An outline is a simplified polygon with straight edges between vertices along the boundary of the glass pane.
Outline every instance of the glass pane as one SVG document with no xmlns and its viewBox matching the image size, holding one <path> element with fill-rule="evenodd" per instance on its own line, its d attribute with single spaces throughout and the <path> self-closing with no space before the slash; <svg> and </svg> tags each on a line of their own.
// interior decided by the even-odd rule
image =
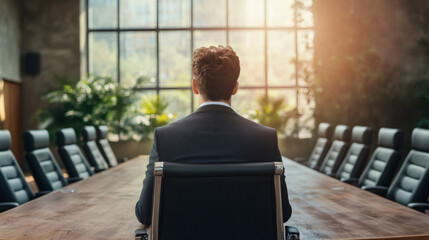
<svg viewBox="0 0 429 240">
<path fill-rule="evenodd" d="M 284 103 L 284 107 L 286 110 L 290 110 L 296 107 L 296 90 L 292 88 L 293 89 L 269 89 L 268 92 L 269 97 L 278 98 L 283 98 L 284 100 L 283 105 Z"/>
<path fill-rule="evenodd" d="M 290 85 L 295 86 L 295 46 L 294 31 L 269 31 L 268 34 L 268 82 L 269 86 Z"/>
<path fill-rule="evenodd" d="M 225 46 L 226 44 L 226 31 L 194 31 L 194 50 L 201 47 L 205 47 L 222 45 Z"/>
<path fill-rule="evenodd" d="M 293 8 L 294 0 L 267 0 L 267 25 L 270 27 L 285 27 L 283 26 L 293 27 L 294 25 L 294 10 Z"/>
<path fill-rule="evenodd" d="M 193 0 L 193 8 L 194 16 L 193 21 L 194 27 L 226 27 L 226 0 Z M 209 10 L 209 16 L 207 15 Z"/>
<path fill-rule="evenodd" d="M 124 28 L 152 28 L 156 27 L 156 0 L 120 0 L 120 26 Z"/>
<path fill-rule="evenodd" d="M 309 116 L 312 116 L 315 105 L 314 97 L 312 93 L 311 89 L 307 88 L 299 88 L 298 93 L 298 98 L 299 104 L 298 109 L 301 114 Z"/>
<path fill-rule="evenodd" d="M 120 65 L 121 83 L 125 86 L 131 87 L 138 84 L 138 87 L 156 87 L 156 32 L 123 32 L 120 36 L 120 52 L 121 60 Z"/>
<path fill-rule="evenodd" d="M 260 0 L 231 0 L 228 2 L 229 6 L 229 25 L 233 27 L 260 27 L 264 25 L 264 1 Z"/>
<path fill-rule="evenodd" d="M 199 106 L 199 99 L 198 101 L 199 97 L 198 96 L 200 95 L 193 94 L 193 97 L 192 95 L 194 102 L 193 101 L 194 112 Z"/>
<path fill-rule="evenodd" d="M 168 103 L 168 108 L 167 106 L 166 113 L 169 113 L 177 115 L 176 116 L 175 120 L 181 119 L 182 118 L 190 114 L 191 112 L 191 91 L 189 90 L 163 90 L 159 92 L 161 96 L 165 97 Z"/>
<path fill-rule="evenodd" d="M 314 20 L 312 11 L 313 5 L 313 0 L 298 0 L 296 1 L 297 15 L 297 25 L 301 27 L 310 27 L 314 26 Z"/>
<path fill-rule="evenodd" d="M 160 85 L 164 87 L 176 87 L 191 86 L 191 60 L 190 37 L 190 31 L 169 31 L 167 32 L 159 32 L 159 40 L 160 48 L 159 46 L 160 56 Z"/>
<path fill-rule="evenodd" d="M 298 96 L 299 100 L 298 108 L 299 112 L 301 115 L 298 121 L 300 132 L 299 130 L 298 137 L 301 138 L 311 138 L 312 136 L 312 131 L 315 125 L 315 122 L 313 114 L 314 113 L 315 103 L 314 98 L 312 94 L 310 89 L 304 88 L 300 88 L 298 92 Z"/>
<path fill-rule="evenodd" d="M 283 105 L 283 109 L 281 110 L 291 113 L 293 113 L 288 111 L 293 111 L 296 106 L 296 90 L 294 89 L 271 89 L 268 91 L 269 97 L 276 98 L 276 99 L 280 98 L 284 99 Z M 292 135 L 295 131 L 296 127 L 296 118 L 289 118 L 287 122 L 286 123 L 284 131 L 279 132 L 277 133 L 281 136 L 288 135 L 288 136 Z"/>
<path fill-rule="evenodd" d="M 257 98 L 264 95 L 266 90 L 262 89 L 240 89 L 240 87 L 236 95 L 232 96 L 232 106 L 235 111 L 240 114 L 247 118 L 249 118 L 249 113 L 257 108 L 258 108 Z"/>
<path fill-rule="evenodd" d="M 117 33 L 105 32 L 93 32 L 89 34 L 89 71 L 92 75 L 99 76 L 108 76 L 117 79 L 117 60 L 118 56 L 117 41 Z"/>
<path fill-rule="evenodd" d="M 165 28 L 186 27 L 190 27 L 190 0 L 158 0 L 159 8 L 159 26 Z"/>
<path fill-rule="evenodd" d="M 230 31 L 229 38 L 230 36 L 230 45 L 236 52 L 240 60 L 241 70 L 239 80 L 241 86 L 264 86 L 265 81 L 264 66 L 264 31 Z"/>
<path fill-rule="evenodd" d="M 151 99 L 155 97 L 156 95 L 156 91 L 154 90 L 140 90 L 142 91 L 138 91 L 136 95 L 139 100 L 138 100 L 134 103 L 134 107 L 135 107 L 141 112 L 142 112 L 142 108 L 141 110 L 143 100 L 146 99 Z"/>
<path fill-rule="evenodd" d="M 117 28 L 117 0 L 88 0 L 88 24 L 89 28 Z"/>
<path fill-rule="evenodd" d="M 313 59 L 314 53 L 314 31 L 310 30 L 305 30 L 303 31 L 298 31 L 298 81 L 299 85 L 311 85 L 313 81 L 314 75 Z"/>
<path fill-rule="evenodd" d="M 149 103 L 153 103 L 156 101 L 156 97 L 157 93 L 153 90 L 145 90 L 139 91 L 137 93 L 138 100 L 135 102 L 131 111 L 137 112 L 138 114 L 131 113 L 129 119 L 125 118 L 124 121 L 124 128 L 130 127 L 135 131 L 132 131 L 132 137 L 138 141 L 145 138 L 153 138 L 153 131 L 155 127 L 156 122 L 150 119 L 156 118 L 152 111 L 156 110 L 156 108 L 148 107 Z"/>
</svg>

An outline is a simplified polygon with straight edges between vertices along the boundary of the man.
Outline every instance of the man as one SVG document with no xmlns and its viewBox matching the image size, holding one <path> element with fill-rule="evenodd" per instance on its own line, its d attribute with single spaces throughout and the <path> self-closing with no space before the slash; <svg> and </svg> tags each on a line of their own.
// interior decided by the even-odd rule
<svg viewBox="0 0 429 240">
<path fill-rule="evenodd" d="M 257 124 L 238 115 L 231 107 L 231 96 L 236 94 L 238 89 L 238 79 L 240 71 L 239 59 L 231 47 L 211 47 L 207 48 L 203 47 L 196 50 L 193 55 L 192 70 L 194 78 L 192 82 L 193 92 L 199 96 L 200 107 L 192 114 L 178 121 L 156 129 L 154 133 L 154 139 L 141 195 L 135 209 L 138 220 L 146 226 L 150 225 L 151 221 L 154 181 L 154 162 L 158 161 L 167 162 L 206 163 L 238 163 L 253 162 L 282 161 L 277 142 L 277 133 L 274 129 Z M 290 217 L 291 211 L 285 181 L 282 181 L 283 218 L 285 223 Z"/>
</svg>

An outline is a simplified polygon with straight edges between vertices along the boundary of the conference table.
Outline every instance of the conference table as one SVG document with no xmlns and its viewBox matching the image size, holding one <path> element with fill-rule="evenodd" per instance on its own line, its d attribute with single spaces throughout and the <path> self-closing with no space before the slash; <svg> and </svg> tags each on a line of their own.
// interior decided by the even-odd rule
<svg viewBox="0 0 429 240">
<path fill-rule="evenodd" d="M 134 230 L 141 227 L 134 215 L 134 207 L 140 193 L 148 159 L 148 156 L 140 156 L 117 166 L 86 179 L 78 182 L 0 214 L 0 239 L 134 239 Z M 289 196 L 293 211 L 292 217 L 287 224 L 297 227 L 300 231 L 302 239 L 390 239 L 394 238 L 423 239 L 429 239 L 429 216 L 332 178 L 287 159 L 284 159 Z"/>
</svg>

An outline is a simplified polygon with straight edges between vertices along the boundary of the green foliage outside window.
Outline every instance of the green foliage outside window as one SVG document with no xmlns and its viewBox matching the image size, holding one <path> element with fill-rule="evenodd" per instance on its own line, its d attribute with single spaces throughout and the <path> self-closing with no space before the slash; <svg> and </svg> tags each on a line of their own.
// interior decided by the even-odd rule
<svg viewBox="0 0 429 240">
<path fill-rule="evenodd" d="M 155 128 L 166 125 L 176 118 L 176 114 L 166 113 L 167 108 L 169 104 L 167 100 L 163 96 L 155 95 L 150 97 L 143 97 L 139 110 L 139 114 L 134 119 L 134 124 L 131 125 L 136 136 L 139 140 L 150 138 L 152 133 L 154 132 Z"/>
<path fill-rule="evenodd" d="M 144 98 L 140 106 L 136 107 L 136 103 L 139 101 L 134 88 L 125 88 L 115 83 L 115 81 L 107 77 L 91 77 L 92 76 L 76 81 L 72 81 L 66 78 L 58 78 L 61 87 L 57 90 L 44 94 L 43 98 L 53 105 L 49 108 L 41 110 L 35 115 L 39 122 L 39 128 L 48 130 L 52 138 L 56 132 L 62 128 L 74 128 L 78 136 L 83 127 L 89 125 L 107 125 L 112 132 L 118 134 L 120 140 L 141 140 L 145 138 L 150 137 L 155 128 L 169 123 L 176 116 L 173 114 L 164 114 L 169 103 L 164 99 L 157 96 L 155 100 L 151 98 Z M 143 117 L 147 121 L 140 121 Z"/>
<path fill-rule="evenodd" d="M 249 117 L 256 122 L 265 126 L 271 127 L 277 130 L 280 134 L 283 133 L 287 124 L 291 119 L 298 118 L 299 116 L 297 109 L 295 108 L 292 109 L 287 106 L 284 101 L 284 98 L 275 98 L 264 95 L 257 98 L 258 108 L 254 110 L 249 110 Z"/>
</svg>

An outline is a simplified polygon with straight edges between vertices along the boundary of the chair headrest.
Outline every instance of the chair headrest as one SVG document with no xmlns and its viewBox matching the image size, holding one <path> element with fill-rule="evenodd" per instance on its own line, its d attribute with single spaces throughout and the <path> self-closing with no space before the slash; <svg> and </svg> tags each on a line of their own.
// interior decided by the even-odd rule
<svg viewBox="0 0 429 240">
<path fill-rule="evenodd" d="M 82 130 L 82 132 L 83 138 L 85 142 L 89 141 L 93 141 L 96 140 L 97 135 L 96 134 L 96 130 L 94 126 L 85 126 Z"/>
<path fill-rule="evenodd" d="M 32 151 L 36 149 L 45 148 L 49 146 L 49 134 L 47 130 L 29 130 L 31 131 L 27 131 L 23 134 L 24 144 L 24 148 L 28 151 Z"/>
<path fill-rule="evenodd" d="M 61 130 L 57 132 L 57 142 L 58 146 L 68 145 L 71 144 L 75 144 L 76 142 L 76 134 L 73 128 L 64 128 L 66 129 L 61 129 Z"/>
<path fill-rule="evenodd" d="M 100 139 L 105 139 L 107 136 L 108 131 L 108 127 L 105 125 L 100 125 L 102 126 L 98 126 L 97 129 L 97 138 Z"/>
<path fill-rule="evenodd" d="M 370 127 L 360 126 L 354 126 L 352 130 L 352 142 L 363 143 L 361 144 L 369 145 L 371 144 L 372 136 L 372 130 Z"/>
<path fill-rule="evenodd" d="M 330 124 L 328 123 L 320 123 L 318 129 L 318 136 L 324 138 L 328 138 L 328 140 L 331 136 L 332 134 L 332 128 Z"/>
<path fill-rule="evenodd" d="M 429 152 L 429 130 L 420 128 L 415 128 L 412 133 L 411 143 L 412 149 L 418 150 L 420 151 Z"/>
<path fill-rule="evenodd" d="M 351 131 L 349 127 L 345 125 L 337 125 L 334 132 L 334 139 L 343 141 L 347 141 L 346 142 L 350 140 Z"/>
<path fill-rule="evenodd" d="M 0 151 L 5 151 L 10 149 L 11 145 L 11 136 L 9 131 L 7 130 L 0 130 Z"/>
<path fill-rule="evenodd" d="M 401 149 L 403 141 L 403 133 L 400 129 L 386 128 L 380 128 L 378 135 L 378 145 L 382 147 L 397 149 L 397 150 Z"/>
</svg>

